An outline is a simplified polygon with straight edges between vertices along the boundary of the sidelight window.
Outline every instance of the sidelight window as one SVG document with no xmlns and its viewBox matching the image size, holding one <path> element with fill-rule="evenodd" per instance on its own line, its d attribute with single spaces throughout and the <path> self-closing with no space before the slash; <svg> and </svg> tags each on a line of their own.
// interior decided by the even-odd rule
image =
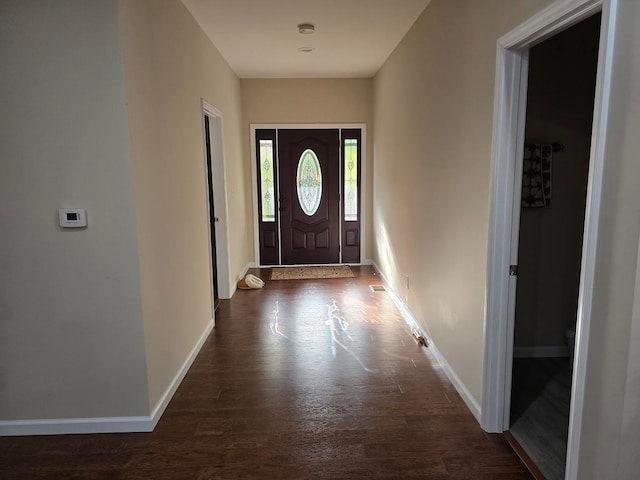
<svg viewBox="0 0 640 480">
<path fill-rule="evenodd" d="M 259 153 L 260 157 L 259 161 L 260 167 L 261 192 L 262 222 L 275 222 L 275 191 L 274 182 L 273 145 L 273 140 L 259 140 Z"/>
<path fill-rule="evenodd" d="M 344 204 L 344 221 L 358 221 L 358 139 L 344 139 L 344 195 L 345 199 Z"/>
</svg>

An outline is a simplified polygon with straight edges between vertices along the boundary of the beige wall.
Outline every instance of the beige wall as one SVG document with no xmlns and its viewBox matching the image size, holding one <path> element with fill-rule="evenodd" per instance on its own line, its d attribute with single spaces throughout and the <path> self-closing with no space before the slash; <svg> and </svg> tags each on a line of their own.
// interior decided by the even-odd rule
<svg viewBox="0 0 640 480">
<path fill-rule="evenodd" d="M 545 1 L 517 1 L 495 0 L 489 2 L 433 0 L 374 79 L 375 131 L 374 180 L 374 233 L 376 240 L 375 258 L 399 293 L 406 294 L 408 305 L 429 332 L 451 366 L 478 403 L 481 397 L 483 328 L 490 160 L 496 39 L 549 3 Z M 638 262 L 640 231 L 640 164 L 636 158 L 640 146 L 640 4 L 632 0 L 620 0 L 616 38 L 600 228 L 593 298 L 593 307 L 578 477 L 582 480 L 609 478 L 631 479 L 637 477 L 640 419 L 636 407 L 640 381 L 635 342 L 630 349 L 630 338 L 636 339 L 639 327 L 637 285 L 640 276 Z M 410 291 L 405 289 L 404 275 L 411 275 Z"/>
<path fill-rule="evenodd" d="M 543 1 L 494 0 L 490 2 L 433 0 L 374 79 L 375 129 L 374 174 L 374 259 L 431 337 L 475 400 L 480 404 L 482 387 L 484 301 L 487 254 L 488 214 L 496 40 L 547 3 Z M 410 279 L 406 289 L 406 274 Z"/>
<path fill-rule="evenodd" d="M 364 260 L 372 258 L 372 224 L 371 220 L 372 196 L 373 119 L 372 86 L 372 79 L 242 79 L 243 130 L 245 149 L 245 160 L 249 166 L 251 161 L 250 136 L 250 123 L 283 123 L 287 124 L 306 123 L 314 124 L 331 123 L 337 124 L 348 123 L 365 123 L 367 127 L 367 160 L 366 197 L 364 201 L 364 211 L 368 224 L 364 233 L 365 245 Z M 249 181 L 246 186 L 248 192 L 252 191 L 253 187 Z"/>
<path fill-rule="evenodd" d="M 234 282 L 249 260 L 249 234 L 252 198 L 244 193 L 250 175 L 249 163 L 242 156 L 240 82 L 179 0 L 120 0 L 127 92 L 140 263 L 146 351 L 149 376 L 149 400 L 151 408 L 155 406 L 213 316 L 209 278 L 208 207 L 204 161 L 205 157 L 201 103 L 202 98 L 222 111 L 230 238 L 230 281 Z"/>
<path fill-rule="evenodd" d="M 0 420 L 148 415 L 148 404 L 131 173 L 117 2 L 98 0 L 21 1 L 17 0 L 0 3 L 0 106 Z M 87 229 L 62 231 L 57 224 L 57 209 L 65 207 L 86 208 L 88 221 Z"/>
<path fill-rule="evenodd" d="M 565 330 L 575 327 L 577 310 L 583 231 L 589 163 L 600 21 L 600 16 L 596 16 L 536 46 L 530 51 L 525 144 L 561 142 L 565 150 L 552 154 L 552 193 L 549 205 L 543 208 L 521 208 L 516 304 L 515 345 L 521 347 L 565 347 Z"/>
<path fill-rule="evenodd" d="M 207 199 L 206 195 L 201 101 L 202 97 L 223 112 L 225 165 L 228 187 L 231 283 L 249 262 L 251 204 L 243 190 L 251 174 L 242 156 L 240 82 L 179 1 L 63 1 L 54 3 L 44 1 L 4 2 L 0 5 L 2 75 L 1 209 L 2 219 L 0 288 L 0 420 L 148 415 L 156 406 L 211 319 Z M 86 207 L 89 225 L 85 230 L 63 231 L 57 227 L 57 208 Z"/>
</svg>

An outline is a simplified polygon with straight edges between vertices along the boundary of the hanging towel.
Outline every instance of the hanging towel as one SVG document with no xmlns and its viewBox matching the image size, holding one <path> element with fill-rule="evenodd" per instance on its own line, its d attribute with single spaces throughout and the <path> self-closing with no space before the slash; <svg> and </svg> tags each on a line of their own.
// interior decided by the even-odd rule
<svg viewBox="0 0 640 480">
<path fill-rule="evenodd" d="M 525 146 L 523 162 L 522 187 L 521 204 L 523 208 L 536 207 L 544 207 L 550 205 L 551 191 L 552 146 L 548 144 L 532 144 Z"/>
</svg>

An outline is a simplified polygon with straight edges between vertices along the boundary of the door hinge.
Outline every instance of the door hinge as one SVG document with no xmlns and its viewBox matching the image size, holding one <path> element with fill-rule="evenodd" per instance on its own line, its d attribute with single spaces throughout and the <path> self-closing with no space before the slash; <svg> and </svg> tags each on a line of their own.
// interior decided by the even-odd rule
<svg viewBox="0 0 640 480">
<path fill-rule="evenodd" d="M 339 252 L 341 252 L 341 245 L 339 245 Z"/>
<path fill-rule="evenodd" d="M 518 272 L 518 265 L 510 265 L 509 270 L 509 276 L 517 276 Z"/>
</svg>

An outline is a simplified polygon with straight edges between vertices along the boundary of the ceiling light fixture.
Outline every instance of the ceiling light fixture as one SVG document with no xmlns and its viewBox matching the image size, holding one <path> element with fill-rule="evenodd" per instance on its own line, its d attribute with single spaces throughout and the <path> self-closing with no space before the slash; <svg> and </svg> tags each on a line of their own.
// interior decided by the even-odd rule
<svg viewBox="0 0 640 480">
<path fill-rule="evenodd" d="M 315 31 L 315 27 L 313 24 L 309 23 L 303 23 L 298 25 L 298 30 L 300 34 L 313 34 Z"/>
<path fill-rule="evenodd" d="M 314 51 L 314 47 L 310 47 L 309 46 L 305 47 L 302 47 L 298 48 L 299 51 L 305 53 L 309 53 L 313 51 Z"/>
</svg>

